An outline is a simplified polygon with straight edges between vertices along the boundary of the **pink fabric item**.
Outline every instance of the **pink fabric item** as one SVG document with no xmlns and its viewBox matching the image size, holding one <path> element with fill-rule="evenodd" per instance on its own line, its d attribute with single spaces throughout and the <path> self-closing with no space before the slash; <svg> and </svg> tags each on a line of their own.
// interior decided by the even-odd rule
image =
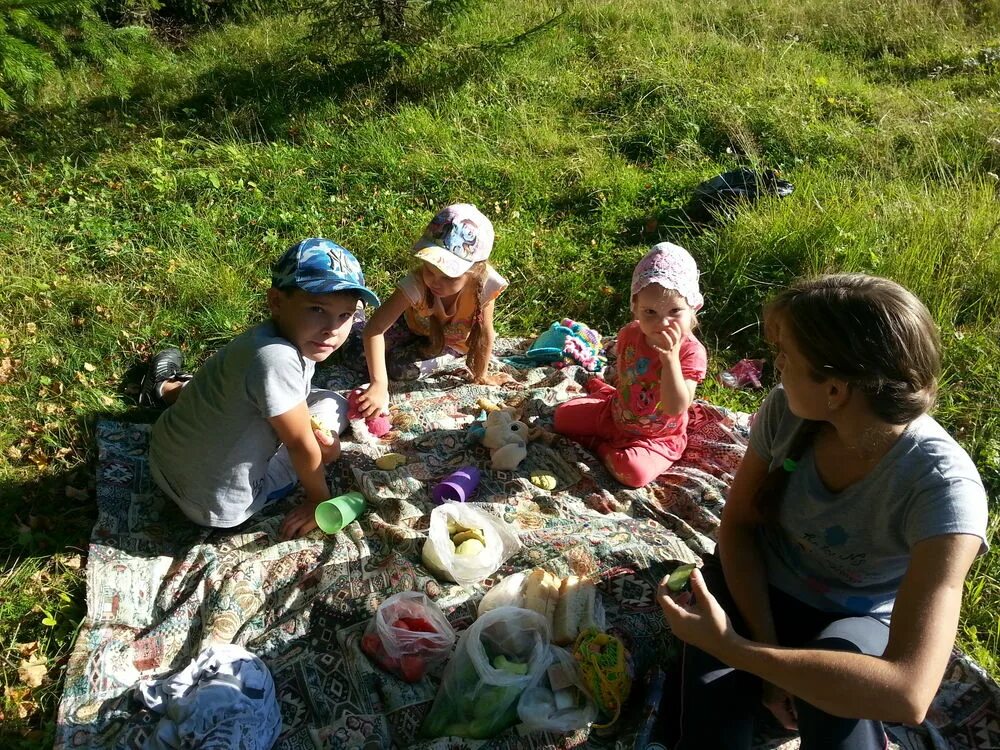
<svg viewBox="0 0 1000 750">
<path fill-rule="evenodd" d="M 677 292 L 686 299 L 689 305 L 695 310 L 700 310 L 705 302 L 699 288 L 699 273 L 695 260 L 683 247 L 667 242 L 661 242 L 654 246 L 650 250 L 639 262 L 632 273 L 631 295 L 635 295 L 646 286 L 653 283 Z"/>
<path fill-rule="evenodd" d="M 619 387 L 615 388 L 596 377 L 589 380 L 586 387 L 589 395 L 561 404 L 554 413 L 554 430 L 575 440 L 596 453 L 620 482 L 631 487 L 643 487 L 671 467 L 681 456 L 687 444 L 688 412 L 674 416 L 658 414 L 659 385 L 662 368 L 657 352 L 646 343 L 638 324 L 634 321 L 618 333 L 618 351 Z M 681 369 L 685 378 L 701 383 L 707 373 L 707 353 L 703 345 L 692 335 L 681 344 Z"/>
<path fill-rule="evenodd" d="M 383 413 L 370 417 L 366 418 L 365 423 L 370 433 L 375 437 L 381 437 L 390 431 L 392 426 L 390 417 L 387 413 Z M 348 419 L 361 419 L 357 404 L 358 399 L 364 391 L 361 389 L 356 389 L 348 395 L 348 402 L 349 408 Z"/>
</svg>

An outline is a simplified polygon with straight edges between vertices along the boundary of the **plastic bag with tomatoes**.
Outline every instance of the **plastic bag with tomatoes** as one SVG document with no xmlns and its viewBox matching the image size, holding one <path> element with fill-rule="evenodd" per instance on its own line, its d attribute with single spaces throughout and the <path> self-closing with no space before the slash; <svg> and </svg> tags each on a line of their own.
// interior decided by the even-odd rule
<svg viewBox="0 0 1000 750">
<path fill-rule="evenodd" d="M 447 659 L 456 638 L 455 632 L 437 605 L 423 593 L 410 591 L 397 593 L 384 601 L 377 610 L 361 641 L 362 651 L 380 667 L 408 682 L 416 682 L 422 679 L 428 670 Z"/>
</svg>

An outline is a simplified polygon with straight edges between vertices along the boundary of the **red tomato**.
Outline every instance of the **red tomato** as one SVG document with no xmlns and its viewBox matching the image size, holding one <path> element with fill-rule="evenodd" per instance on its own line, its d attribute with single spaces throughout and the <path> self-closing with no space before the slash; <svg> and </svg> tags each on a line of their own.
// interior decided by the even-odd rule
<svg viewBox="0 0 1000 750">
<path fill-rule="evenodd" d="M 426 619 L 417 617 L 418 618 L 402 618 L 400 619 L 406 622 L 408 629 L 417 632 L 437 632 L 435 627 Z"/>
<path fill-rule="evenodd" d="M 423 678 L 426 670 L 426 664 L 421 657 L 414 655 L 403 655 L 400 660 L 400 671 L 403 679 L 408 682 L 416 682 Z"/>
</svg>

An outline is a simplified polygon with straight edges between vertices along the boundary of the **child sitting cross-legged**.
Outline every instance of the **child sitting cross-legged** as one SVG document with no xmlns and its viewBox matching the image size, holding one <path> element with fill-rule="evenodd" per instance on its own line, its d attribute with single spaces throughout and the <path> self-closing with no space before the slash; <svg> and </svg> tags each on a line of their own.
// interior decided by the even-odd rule
<svg viewBox="0 0 1000 750">
<path fill-rule="evenodd" d="M 687 445 L 688 410 L 697 387 L 707 372 L 707 350 L 692 333 L 696 320 L 695 313 L 703 304 L 695 261 L 684 248 L 665 242 L 654 246 L 634 269 L 631 288 L 631 307 L 634 320 L 619 331 L 617 339 L 617 388 L 594 376 L 587 384 L 589 395 L 561 404 L 554 413 L 554 430 L 595 451 L 611 474 L 622 483 L 633 488 L 644 487 L 677 461 Z"/>
<path fill-rule="evenodd" d="M 288 496 L 300 481 L 305 491 L 305 500 L 285 516 L 279 532 L 282 540 L 302 536 L 315 528 L 314 507 L 331 496 L 323 467 L 340 456 L 339 434 L 347 425 L 347 401 L 331 391 L 312 390 L 311 383 L 316 363 L 323 361 L 346 341 L 359 301 L 377 306 L 379 298 L 366 287 L 360 265 L 352 254 L 332 241 L 313 237 L 290 247 L 272 267 L 272 286 L 266 294 L 271 317 L 231 341 L 205 362 L 193 377 L 182 374 L 180 352 L 171 348 L 154 357 L 143 390 L 147 402 L 168 407 L 153 426 L 150 448 L 150 466 L 154 481 L 192 521 L 208 527 L 228 528 L 240 524 L 271 503 Z M 314 429 L 314 416 L 325 429 Z"/>
</svg>

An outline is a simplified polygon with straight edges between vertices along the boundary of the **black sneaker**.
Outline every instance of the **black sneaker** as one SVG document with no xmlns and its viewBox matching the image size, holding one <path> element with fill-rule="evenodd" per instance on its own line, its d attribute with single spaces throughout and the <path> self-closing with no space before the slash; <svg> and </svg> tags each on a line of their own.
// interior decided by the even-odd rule
<svg viewBox="0 0 1000 750">
<path fill-rule="evenodd" d="M 167 404 L 159 394 L 159 386 L 163 383 L 175 380 L 189 380 L 192 376 L 182 371 L 183 357 L 181 351 L 175 348 L 167 348 L 157 353 L 150 361 L 141 385 L 139 400 L 140 405 L 160 409 L 166 408 Z"/>
</svg>

